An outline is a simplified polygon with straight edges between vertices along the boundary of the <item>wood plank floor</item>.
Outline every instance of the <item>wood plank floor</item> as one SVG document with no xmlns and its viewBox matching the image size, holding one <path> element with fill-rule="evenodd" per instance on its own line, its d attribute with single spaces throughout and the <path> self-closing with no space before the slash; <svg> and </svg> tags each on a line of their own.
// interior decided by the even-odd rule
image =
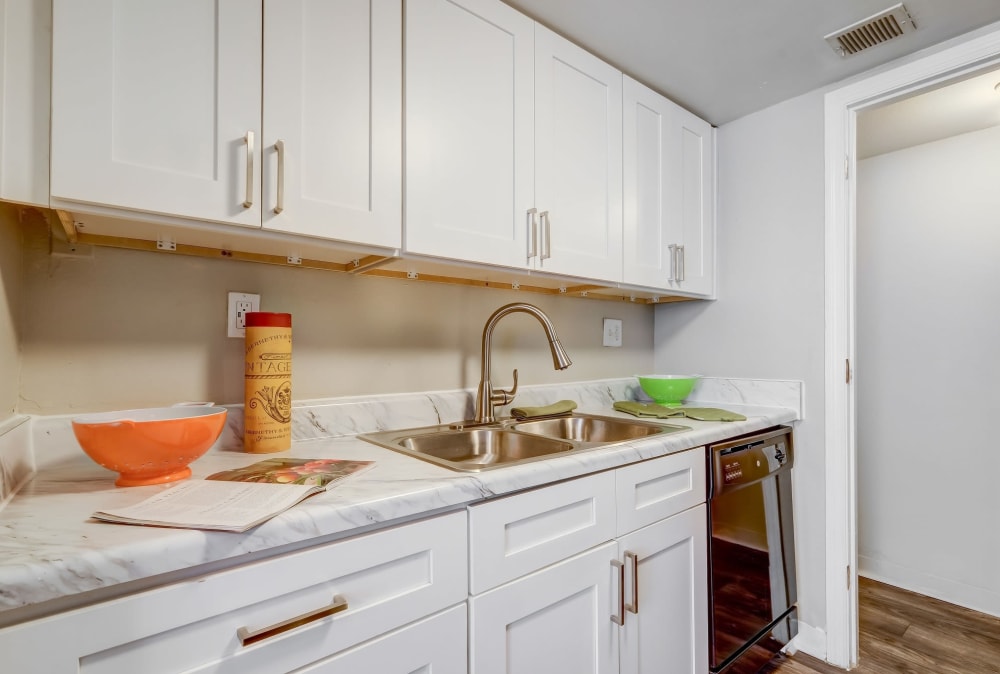
<svg viewBox="0 0 1000 674">
<path fill-rule="evenodd" d="M 1000 674 L 1000 619 L 861 577 L 859 581 L 859 666 L 851 672 L 862 674 Z M 759 674 L 842 674 L 842 670 L 800 653 L 791 657 L 777 656 Z"/>
</svg>

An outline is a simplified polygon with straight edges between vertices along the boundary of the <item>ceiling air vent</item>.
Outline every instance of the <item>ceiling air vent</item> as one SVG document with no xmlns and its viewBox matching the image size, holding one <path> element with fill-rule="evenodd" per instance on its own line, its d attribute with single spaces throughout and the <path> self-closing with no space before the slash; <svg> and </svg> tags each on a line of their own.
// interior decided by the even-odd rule
<svg viewBox="0 0 1000 674">
<path fill-rule="evenodd" d="M 844 57 L 854 54 L 901 36 L 916 29 L 915 25 L 905 7 L 900 3 L 868 18 L 826 36 L 825 39 L 836 52 Z"/>
</svg>

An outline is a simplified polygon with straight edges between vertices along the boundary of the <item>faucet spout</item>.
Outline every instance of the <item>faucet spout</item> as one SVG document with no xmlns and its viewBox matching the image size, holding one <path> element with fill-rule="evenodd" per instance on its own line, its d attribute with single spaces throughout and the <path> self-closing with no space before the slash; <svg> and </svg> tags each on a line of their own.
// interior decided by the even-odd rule
<svg viewBox="0 0 1000 674">
<path fill-rule="evenodd" d="M 488 319 L 483 329 L 481 360 L 481 379 L 477 391 L 475 423 L 495 423 L 494 406 L 511 403 L 517 390 L 517 370 L 514 371 L 514 385 L 511 390 L 493 389 L 491 382 L 491 368 L 492 336 L 494 328 L 503 317 L 512 313 L 522 312 L 532 315 L 540 322 L 548 340 L 555 370 L 567 369 L 572 363 L 556 333 L 555 329 L 547 315 L 536 306 L 525 303 L 512 303 L 498 309 Z"/>
</svg>

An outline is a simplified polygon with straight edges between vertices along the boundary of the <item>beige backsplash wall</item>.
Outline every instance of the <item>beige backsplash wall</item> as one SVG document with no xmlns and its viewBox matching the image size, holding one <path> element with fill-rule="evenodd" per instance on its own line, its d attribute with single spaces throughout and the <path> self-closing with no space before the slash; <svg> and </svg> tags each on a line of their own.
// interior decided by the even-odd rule
<svg viewBox="0 0 1000 674">
<path fill-rule="evenodd" d="M 18 340 L 18 330 L 22 289 L 20 230 L 16 208 L 8 204 L 0 204 L 0 421 L 10 417 L 16 409 L 18 398 L 18 384 L 21 370 Z"/>
<path fill-rule="evenodd" d="M 512 368 L 519 368 L 521 384 L 555 383 L 626 376 L 651 369 L 653 356 L 653 312 L 651 306 L 411 281 L 358 277 L 340 273 L 95 247 L 88 257 L 51 256 L 48 251 L 47 230 L 35 224 L 24 231 L 24 300 L 29 307 L 22 326 L 22 370 L 19 411 L 30 414 L 49 414 L 171 404 L 183 400 L 210 400 L 220 403 L 242 403 L 242 340 L 226 338 L 227 291 L 261 293 L 263 311 L 281 311 L 293 314 L 293 397 L 297 400 L 352 395 L 474 388 L 479 380 L 481 331 L 488 316 L 504 303 L 527 300 L 549 314 L 574 364 L 566 371 L 554 371 L 542 328 L 530 315 L 514 314 L 501 320 L 494 335 L 493 384 L 510 386 Z M 602 347 L 603 317 L 623 319 L 623 347 Z"/>
</svg>

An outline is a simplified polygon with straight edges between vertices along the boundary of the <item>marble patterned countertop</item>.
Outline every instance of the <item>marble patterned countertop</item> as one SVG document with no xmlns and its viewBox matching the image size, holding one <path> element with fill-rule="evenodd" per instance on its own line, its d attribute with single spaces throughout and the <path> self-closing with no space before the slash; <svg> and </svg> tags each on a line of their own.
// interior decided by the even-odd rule
<svg viewBox="0 0 1000 674">
<path fill-rule="evenodd" d="M 472 416 L 472 392 L 466 391 L 349 398 L 297 403 L 293 411 L 293 446 L 281 456 L 375 460 L 372 469 L 302 503 L 244 534 L 109 524 L 88 517 L 94 510 L 131 505 L 169 486 L 115 488 L 115 474 L 95 464 L 78 448 L 67 416 L 30 418 L 31 450 L 35 472 L 0 511 L 0 626 L 79 606 L 173 580 L 366 531 L 379 526 L 465 506 L 473 502 L 688 449 L 801 418 L 801 382 L 703 379 L 687 406 L 717 406 L 745 414 L 747 421 L 723 423 L 672 419 L 662 421 L 691 427 L 690 431 L 648 438 L 478 473 L 457 472 L 377 446 L 355 437 L 359 433 L 446 423 Z M 541 405 L 565 398 L 577 401 L 581 412 L 633 418 L 612 410 L 615 400 L 643 398 L 633 378 L 524 388 L 518 397 L 518 405 Z M 272 456 L 241 452 L 242 407 L 230 407 L 226 430 L 211 451 L 191 465 L 195 479 Z M 23 443 L 6 442 L 0 434 L 0 465 L 21 450 L 18 461 L 24 464 Z"/>
</svg>

